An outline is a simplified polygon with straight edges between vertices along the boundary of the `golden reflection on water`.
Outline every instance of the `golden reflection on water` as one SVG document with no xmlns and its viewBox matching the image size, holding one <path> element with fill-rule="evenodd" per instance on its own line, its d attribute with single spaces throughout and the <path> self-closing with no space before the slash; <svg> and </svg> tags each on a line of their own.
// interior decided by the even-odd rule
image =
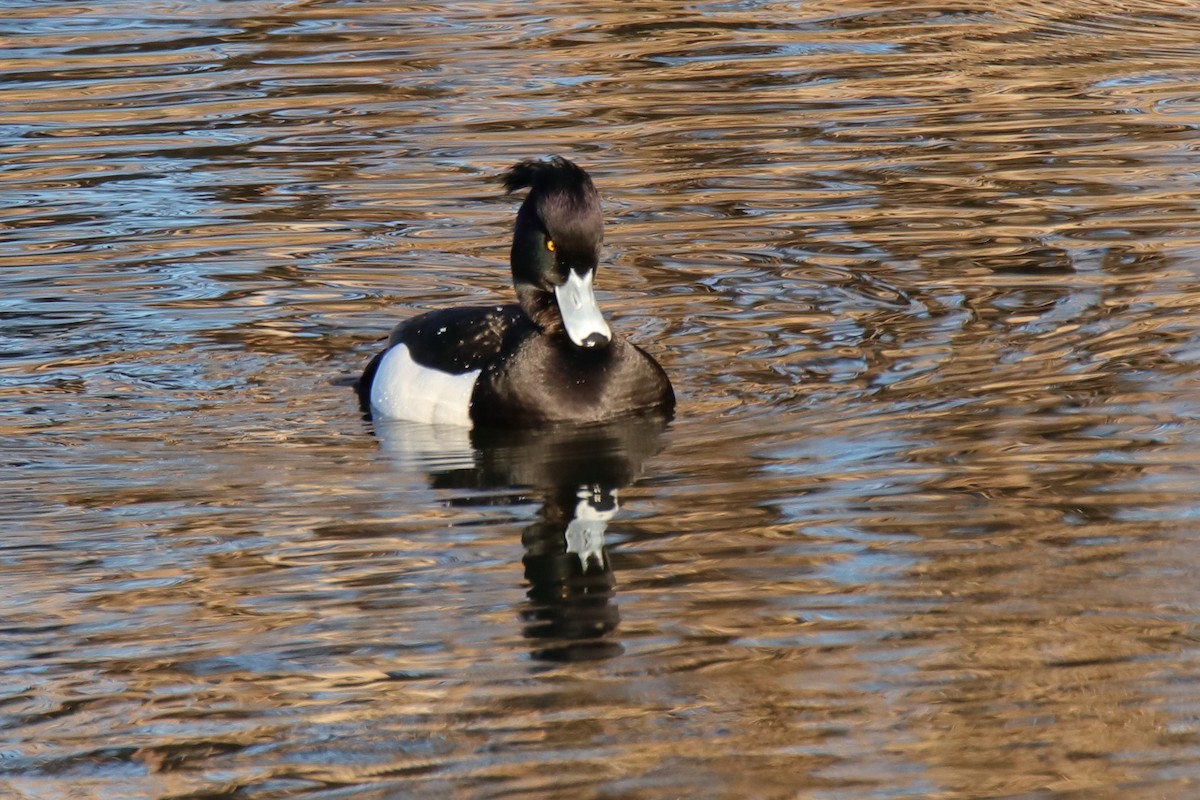
<svg viewBox="0 0 1200 800">
<path fill-rule="evenodd" d="M 0 794 L 15 797 L 756 797 L 1190 797 L 1197 777 L 1195 466 L 1200 461 L 1196 130 L 1200 122 L 1200 12 L 1186 2 L 854 3 L 397 4 L 337 2 L 13 2 L 3 3 L 0 97 L 0 435 L 5 443 L 0 668 Z M 400 315 L 511 296 L 504 261 L 514 205 L 493 177 L 518 158 L 558 152 L 583 162 L 604 194 L 610 227 L 599 293 L 616 326 L 666 365 L 681 396 L 678 417 L 664 432 L 520 443 L 392 437 L 362 421 L 345 383 Z"/>
</svg>

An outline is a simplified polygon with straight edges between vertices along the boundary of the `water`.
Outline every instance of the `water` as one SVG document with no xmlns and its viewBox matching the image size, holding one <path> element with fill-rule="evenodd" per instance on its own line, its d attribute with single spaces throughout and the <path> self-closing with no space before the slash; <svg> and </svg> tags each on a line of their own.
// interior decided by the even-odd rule
<svg viewBox="0 0 1200 800">
<path fill-rule="evenodd" d="M 617 797 L 914 798 L 1193 797 L 1200 774 L 1200 548 L 1194 542 L 1200 507 L 1200 8 L 1169 0 L 990 3 L 447 3 L 8 0 L 0 4 L 0 432 L 5 493 L 0 503 L 0 796 L 16 798 L 168 798 Z M 514 205 L 494 180 L 513 161 L 555 152 L 587 166 L 606 200 L 608 249 L 597 287 L 615 328 L 656 355 L 673 378 L 681 403 L 672 424 L 492 441 L 417 425 L 371 428 L 345 385 L 396 320 L 422 310 L 511 298 L 505 261 Z"/>
</svg>

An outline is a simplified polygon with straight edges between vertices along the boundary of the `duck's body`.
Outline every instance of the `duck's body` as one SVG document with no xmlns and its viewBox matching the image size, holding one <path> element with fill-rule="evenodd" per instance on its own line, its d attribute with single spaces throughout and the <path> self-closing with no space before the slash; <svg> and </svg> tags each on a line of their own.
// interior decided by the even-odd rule
<svg viewBox="0 0 1200 800">
<path fill-rule="evenodd" d="M 671 414 L 675 401 L 670 382 L 661 367 L 641 349 L 613 335 L 596 305 L 592 288 L 601 242 L 600 202 L 588 175 L 569 160 L 521 161 L 504 176 L 509 191 L 528 186 L 531 190 L 518 213 L 512 249 L 512 268 L 519 304 L 460 308 L 427 313 L 400 323 L 391 336 L 387 349 L 370 362 L 357 386 L 361 402 L 375 418 L 467 425 L 537 426 L 552 423 L 592 423 L 637 414 Z"/>
</svg>

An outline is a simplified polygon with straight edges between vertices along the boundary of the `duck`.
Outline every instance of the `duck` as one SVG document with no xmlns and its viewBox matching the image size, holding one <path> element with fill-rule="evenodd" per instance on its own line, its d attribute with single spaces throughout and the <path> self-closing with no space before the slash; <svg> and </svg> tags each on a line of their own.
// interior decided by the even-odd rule
<svg viewBox="0 0 1200 800">
<path fill-rule="evenodd" d="M 593 288 L 602 252 L 603 220 L 600 197 L 588 172 L 564 157 L 518 161 L 500 177 L 507 194 L 529 189 L 515 216 L 509 262 L 517 303 L 456 307 L 424 313 L 401 322 L 391 333 L 386 348 L 369 362 L 356 385 L 361 407 L 374 420 L 398 420 L 479 428 L 532 428 L 551 425 L 600 423 L 631 416 L 672 416 L 676 404 L 674 390 L 664 369 L 644 350 L 613 332 L 598 306 Z"/>
</svg>

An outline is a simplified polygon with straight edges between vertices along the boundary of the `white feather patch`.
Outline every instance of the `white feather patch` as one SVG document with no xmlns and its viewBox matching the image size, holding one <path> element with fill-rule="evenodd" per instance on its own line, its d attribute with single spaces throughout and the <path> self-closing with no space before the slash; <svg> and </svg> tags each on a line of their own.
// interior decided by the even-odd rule
<svg viewBox="0 0 1200 800">
<path fill-rule="evenodd" d="M 414 361 L 406 345 L 396 345 L 385 354 L 372 383 L 370 400 L 373 416 L 389 419 L 403 419 L 426 423 L 471 426 L 470 402 L 474 387 L 482 370 L 476 370 L 460 374 L 451 374 L 419 365 Z"/>
</svg>

